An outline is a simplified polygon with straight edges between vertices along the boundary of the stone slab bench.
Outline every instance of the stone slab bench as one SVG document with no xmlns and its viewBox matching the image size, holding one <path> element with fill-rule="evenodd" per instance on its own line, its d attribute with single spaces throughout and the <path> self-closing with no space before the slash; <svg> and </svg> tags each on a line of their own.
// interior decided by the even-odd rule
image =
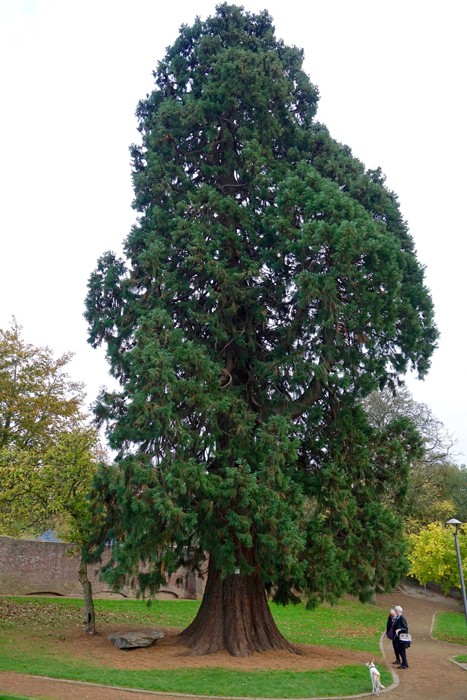
<svg viewBox="0 0 467 700">
<path fill-rule="evenodd" d="M 165 636 L 162 631 L 155 629 L 149 630 L 140 630 L 136 631 L 120 632 L 110 635 L 109 638 L 116 647 L 124 650 L 147 647 L 155 643 L 159 639 L 163 638 Z"/>
</svg>

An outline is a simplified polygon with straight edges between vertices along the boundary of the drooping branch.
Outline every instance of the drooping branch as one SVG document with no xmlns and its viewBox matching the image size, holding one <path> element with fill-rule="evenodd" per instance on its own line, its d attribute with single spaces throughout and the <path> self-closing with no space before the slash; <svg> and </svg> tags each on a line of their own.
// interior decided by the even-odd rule
<svg viewBox="0 0 467 700">
<path fill-rule="evenodd" d="M 286 401 L 281 401 L 278 405 L 278 412 L 289 415 L 293 420 L 298 418 L 309 410 L 323 395 L 323 384 L 315 376 L 309 385 L 298 398 Z"/>
</svg>

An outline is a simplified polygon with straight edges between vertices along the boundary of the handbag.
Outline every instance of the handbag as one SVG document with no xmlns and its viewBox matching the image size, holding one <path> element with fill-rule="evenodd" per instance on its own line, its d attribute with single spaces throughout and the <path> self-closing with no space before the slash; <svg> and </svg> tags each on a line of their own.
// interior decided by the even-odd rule
<svg viewBox="0 0 467 700">
<path fill-rule="evenodd" d="M 408 644 L 410 645 L 412 642 L 412 638 L 410 634 L 408 633 L 402 633 L 402 631 L 399 635 L 399 640 L 401 643 Z"/>
</svg>

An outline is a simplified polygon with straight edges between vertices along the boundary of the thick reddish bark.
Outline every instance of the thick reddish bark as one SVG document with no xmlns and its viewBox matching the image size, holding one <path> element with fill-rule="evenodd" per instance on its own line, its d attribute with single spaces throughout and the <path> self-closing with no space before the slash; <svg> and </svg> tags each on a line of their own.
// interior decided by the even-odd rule
<svg viewBox="0 0 467 700">
<path fill-rule="evenodd" d="M 301 653 L 298 649 L 289 643 L 278 630 L 270 611 L 263 583 L 257 574 L 246 575 L 234 574 L 222 579 L 214 564 L 213 558 L 210 556 L 207 583 L 201 606 L 193 622 L 180 634 L 181 641 L 189 647 L 193 654 L 200 655 L 213 653 L 224 649 L 235 656 L 248 656 L 256 652 L 262 652 L 270 650 L 287 650 L 294 653 Z"/>
</svg>

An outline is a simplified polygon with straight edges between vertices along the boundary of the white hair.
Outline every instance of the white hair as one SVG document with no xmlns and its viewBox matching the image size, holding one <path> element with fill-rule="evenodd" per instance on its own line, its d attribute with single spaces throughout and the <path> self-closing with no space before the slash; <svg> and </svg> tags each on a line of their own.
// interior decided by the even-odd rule
<svg viewBox="0 0 467 700">
<path fill-rule="evenodd" d="M 403 611 L 402 607 L 398 605 L 399 606 L 395 606 L 395 612 L 402 613 L 400 612 L 404 612 Z"/>
</svg>

